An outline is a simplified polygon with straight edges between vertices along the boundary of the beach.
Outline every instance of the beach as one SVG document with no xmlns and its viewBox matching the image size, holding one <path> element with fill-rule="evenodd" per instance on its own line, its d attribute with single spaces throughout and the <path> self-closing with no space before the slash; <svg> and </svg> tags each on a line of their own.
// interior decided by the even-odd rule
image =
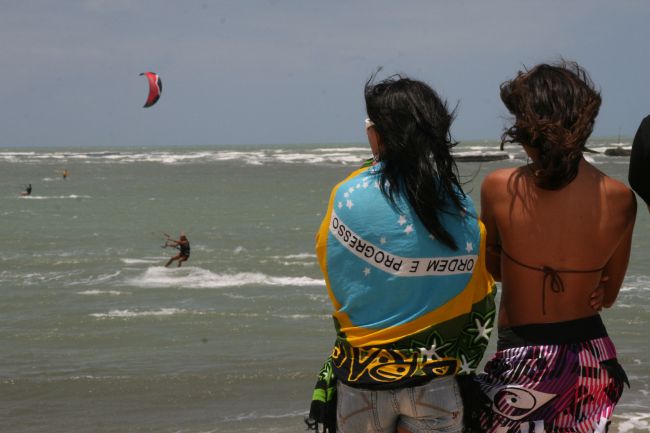
<svg viewBox="0 0 650 433">
<path fill-rule="evenodd" d="M 0 242 L 0 286 L 3 294 L 0 304 L 0 431 L 13 433 L 62 432 L 303 432 L 316 376 L 334 341 L 331 307 L 313 249 L 313 236 L 322 220 L 331 187 L 371 155 L 365 144 L 278 145 L 148 148 L 0 148 Z M 650 430 L 650 349 L 645 331 L 650 321 L 650 215 L 640 203 L 628 271 L 616 305 L 601 314 L 631 383 L 615 411 L 610 433 L 641 433 Z M 454 151 L 469 160 L 457 163 L 463 184 L 478 209 L 480 182 L 490 170 L 525 164 L 525 155 L 514 145 L 499 153 L 498 141 L 462 142 Z M 628 157 L 604 155 L 606 148 L 630 148 L 631 140 L 591 140 L 587 145 L 598 152 L 586 157 L 607 174 L 626 183 Z M 163 266 L 176 250 L 162 247 L 166 233 L 177 239 L 183 231 L 192 243 L 191 258 L 180 268 Z M 503 160 L 484 162 L 470 156 L 501 155 Z M 32 196 L 20 197 L 24 185 L 32 183 Z M 487 356 L 494 352 L 494 333 Z"/>
</svg>

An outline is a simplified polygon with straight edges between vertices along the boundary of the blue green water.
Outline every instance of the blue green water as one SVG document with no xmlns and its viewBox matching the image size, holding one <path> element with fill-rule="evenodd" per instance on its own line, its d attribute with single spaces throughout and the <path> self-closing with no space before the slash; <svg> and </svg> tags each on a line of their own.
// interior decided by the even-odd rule
<svg viewBox="0 0 650 433">
<path fill-rule="evenodd" d="M 0 149 L 0 295 L 0 431 L 16 433 L 39 432 L 302 432 L 316 374 L 334 339 L 329 302 L 313 250 L 313 235 L 321 220 L 331 187 L 370 154 L 364 145 L 331 146 L 271 146 L 147 149 Z M 615 412 L 612 432 L 646 432 L 650 426 L 650 352 L 647 335 L 650 313 L 650 215 L 640 205 L 629 271 L 616 306 L 602 314 L 632 383 Z M 481 180 L 490 169 L 524 163 L 521 153 L 515 147 L 506 151 L 512 159 L 496 162 L 462 162 L 458 167 L 476 204 Z M 165 232 L 177 237 L 182 230 L 192 242 L 192 257 L 182 268 L 162 267 L 174 250 L 161 248 Z M 627 158 L 590 155 L 601 170 L 621 180 L 626 180 Z M 495 143 L 476 142 L 460 145 L 459 155 L 499 150 Z M 31 198 L 18 195 L 26 183 L 34 185 Z M 605 141 L 594 143 L 596 150 L 610 145 Z M 65 167 L 71 175 L 64 181 L 61 174 Z"/>
</svg>

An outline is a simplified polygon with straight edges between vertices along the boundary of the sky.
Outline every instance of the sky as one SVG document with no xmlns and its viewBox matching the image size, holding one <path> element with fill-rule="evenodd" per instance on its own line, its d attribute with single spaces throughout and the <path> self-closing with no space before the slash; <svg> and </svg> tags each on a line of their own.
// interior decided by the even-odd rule
<svg viewBox="0 0 650 433">
<path fill-rule="evenodd" d="M 650 1 L 560 0 L 347 0 L 237 0 L 225 1 L 155 0 L 0 0 L 0 147 L 67 146 L 101 147 L 138 146 L 365 143 L 363 84 L 381 66 L 380 78 L 399 72 L 428 83 L 458 111 L 452 132 L 457 140 L 498 140 L 509 117 L 498 96 L 499 85 L 523 68 L 564 58 L 575 61 L 587 69 L 604 98 L 593 136 L 633 136 L 641 119 L 650 112 Z M 163 94 L 154 107 L 142 108 L 149 88 L 139 73 L 152 70 L 162 76 Z"/>
</svg>

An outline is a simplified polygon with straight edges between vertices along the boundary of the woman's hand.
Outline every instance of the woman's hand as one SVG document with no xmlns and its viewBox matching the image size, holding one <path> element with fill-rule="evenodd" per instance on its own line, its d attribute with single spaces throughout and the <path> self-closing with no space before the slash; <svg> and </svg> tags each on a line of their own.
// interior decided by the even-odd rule
<svg viewBox="0 0 650 433">
<path fill-rule="evenodd" d="M 600 282 L 594 291 L 590 294 L 590 306 L 596 311 L 601 311 L 604 306 L 605 284 L 609 280 L 609 276 L 602 276 Z"/>
</svg>

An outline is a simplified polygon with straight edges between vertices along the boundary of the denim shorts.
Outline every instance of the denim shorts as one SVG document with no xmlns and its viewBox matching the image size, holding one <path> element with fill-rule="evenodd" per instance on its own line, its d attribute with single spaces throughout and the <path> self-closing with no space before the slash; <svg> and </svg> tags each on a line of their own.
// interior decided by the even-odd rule
<svg viewBox="0 0 650 433">
<path fill-rule="evenodd" d="M 454 376 L 446 376 L 429 382 L 422 386 L 376 391 L 350 387 L 339 381 L 337 385 L 337 430 L 341 433 L 395 433 L 398 427 L 411 433 L 458 433 L 462 431 L 463 407 L 457 382 Z"/>
</svg>

